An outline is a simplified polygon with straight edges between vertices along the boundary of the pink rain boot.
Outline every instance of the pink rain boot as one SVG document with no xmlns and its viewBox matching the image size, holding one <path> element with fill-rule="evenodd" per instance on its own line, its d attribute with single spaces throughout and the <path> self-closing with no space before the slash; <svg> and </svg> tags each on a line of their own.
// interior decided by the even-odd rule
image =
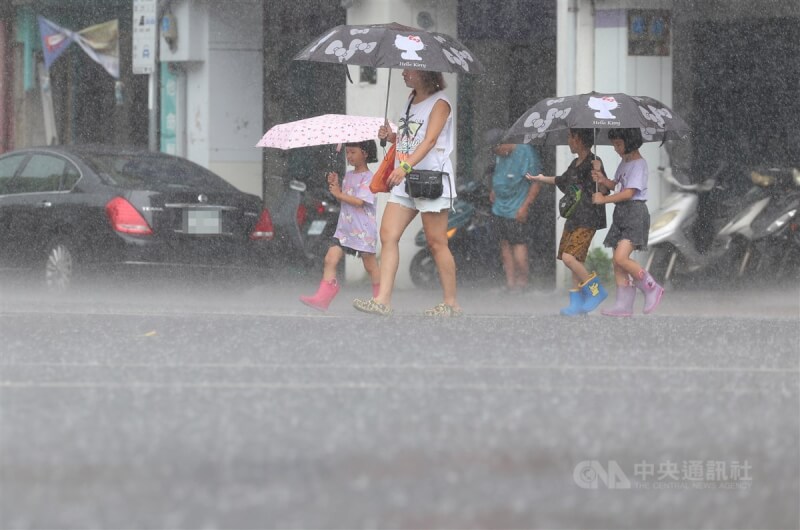
<svg viewBox="0 0 800 530">
<path fill-rule="evenodd" d="M 601 313 L 606 316 L 623 317 L 628 317 L 632 316 L 636 290 L 637 289 L 630 284 L 622 286 L 616 286 L 616 299 L 615 303 L 611 308 L 602 310 Z"/>
<path fill-rule="evenodd" d="M 340 288 L 336 279 L 335 278 L 329 281 L 321 280 L 318 290 L 315 295 L 311 297 L 305 296 L 300 296 L 300 301 L 306 305 L 320 311 L 326 311 L 334 297 L 338 294 Z"/>
<path fill-rule="evenodd" d="M 643 311 L 644 314 L 648 314 L 654 311 L 660 303 L 664 290 L 646 270 L 642 269 L 639 273 L 635 283 L 637 288 L 641 290 L 645 297 L 645 301 Z"/>
<path fill-rule="evenodd" d="M 377 298 L 379 291 L 380 284 L 378 283 L 374 283 L 373 282 L 372 287 L 373 298 Z"/>
</svg>

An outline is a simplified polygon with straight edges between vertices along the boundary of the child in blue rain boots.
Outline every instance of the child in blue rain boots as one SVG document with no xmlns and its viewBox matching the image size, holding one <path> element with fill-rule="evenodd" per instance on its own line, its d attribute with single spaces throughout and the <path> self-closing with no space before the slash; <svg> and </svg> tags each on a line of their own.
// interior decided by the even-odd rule
<svg viewBox="0 0 800 530">
<path fill-rule="evenodd" d="M 588 272 L 584 265 L 595 231 L 606 228 L 605 206 L 592 203 L 592 194 L 598 187 L 602 194 L 607 194 L 611 191 L 602 185 L 596 186 L 592 178 L 592 160 L 601 161 L 590 152 L 594 141 L 594 131 L 590 129 L 569 129 L 567 138 L 570 149 L 576 156 L 562 176 L 527 175 L 527 179 L 557 186 L 563 191 L 574 185 L 581 189 L 581 197 L 575 210 L 566 220 L 559 246 L 557 257 L 572 273 L 572 283 L 573 287 L 570 291 L 570 304 L 559 311 L 561 315 L 574 316 L 585 314 L 593 310 L 608 296 L 596 274 Z"/>
</svg>

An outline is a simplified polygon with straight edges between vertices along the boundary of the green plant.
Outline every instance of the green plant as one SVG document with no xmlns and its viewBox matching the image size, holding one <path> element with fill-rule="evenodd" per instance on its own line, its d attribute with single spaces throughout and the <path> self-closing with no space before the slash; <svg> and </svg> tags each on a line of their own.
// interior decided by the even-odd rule
<svg viewBox="0 0 800 530">
<path fill-rule="evenodd" d="M 598 247 L 590 250 L 585 261 L 585 268 L 591 273 L 592 271 L 596 272 L 602 283 L 606 285 L 610 285 L 614 282 L 613 273 L 612 260 L 605 249 Z"/>
</svg>

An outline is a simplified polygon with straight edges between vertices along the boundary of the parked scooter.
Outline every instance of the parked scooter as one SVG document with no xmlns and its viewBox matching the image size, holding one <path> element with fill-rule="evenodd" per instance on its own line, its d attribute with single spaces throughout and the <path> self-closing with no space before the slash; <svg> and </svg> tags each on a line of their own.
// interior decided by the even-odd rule
<svg viewBox="0 0 800 530">
<path fill-rule="evenodd" d="M 670 167 L 659 168 L 663 178 L 676 188 L 664 201 L 651 226 L 649 236 L 650 251 L 645 267 L 660 283 L 668 283 L 677 279 L 700 274 L 731 279 L 736 273 L 741 254 L 752 236 L 751 223 L 769 201 L 769 196 L 760 188 L 755 186 L 742 196 L 731 195 L 718 180 L 725 168 L 723 164 L 711 177 L 699 184 L 684 184 L 675 178 Z"/>
<path fill-rule="evenodd" d="M 457 266 L 459 280 L 464 279 L 475 280 L 489 278 L 501 278 L 503 274 L 502 265 L 497 247 L 497 241 L 493 238 L 491 207 L 488 198 L 488 191 L 484 185 L 471 181 L 458 189 L 458 196 L 453 203 L 454 210 L 449 213 L 447 234 L 450 248 Z M 416 235 L 415 240 L 417 246 L 422 247 L 413 258 L 410 265 L 410 276 L 414 285 L 420 288 L 434 288 L 439 285 L 438 272 L 432 255 L 428 247 L 422 228 Z"/>
<path fill-rule="evenodd" d="M 800 273 L 800 189 L 800 168 L 768 168 L 770 169 L 752 171 L 752 179 L 754 183 L 767 189 L 771 197 L 769 202 L 752 223 L 752 237 L 745 249 L 739 266 L 738 275 L 743 280 L 760 282 L 778 280 L 795 277 Z"/>
<path fill-rule="evenodd" d="M 291 180 L 288 184 L 288 189 L 283 194 L 273 217 L 277 239 L 281 241 L 283 254 L 289 263 L 304 267 L 321 266 L 323 258 L 329 247 L 329 243 L 335 232 L 340 209 L 339 203 L 326 195 L 323 191 L 310 192 L 306 184 L 298 180 Z"/>
</svg>

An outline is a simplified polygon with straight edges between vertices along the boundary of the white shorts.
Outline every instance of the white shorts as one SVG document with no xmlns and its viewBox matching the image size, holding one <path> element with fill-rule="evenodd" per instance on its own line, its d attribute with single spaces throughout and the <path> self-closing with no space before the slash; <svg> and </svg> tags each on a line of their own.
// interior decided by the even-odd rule
<svg viewBox="0 0 800 530">
<path fill-rule="evenodd" d="M 451 198 L 442 196 L 436 199 L 416 198 L 405 197 L 394 194 L 390 194 L 388 202 L 396 203 L 407 208 L 416 210 L 420 212 L 440 212 L 443 210 L 448 210 L 451 206 Z"/>
</svg>

